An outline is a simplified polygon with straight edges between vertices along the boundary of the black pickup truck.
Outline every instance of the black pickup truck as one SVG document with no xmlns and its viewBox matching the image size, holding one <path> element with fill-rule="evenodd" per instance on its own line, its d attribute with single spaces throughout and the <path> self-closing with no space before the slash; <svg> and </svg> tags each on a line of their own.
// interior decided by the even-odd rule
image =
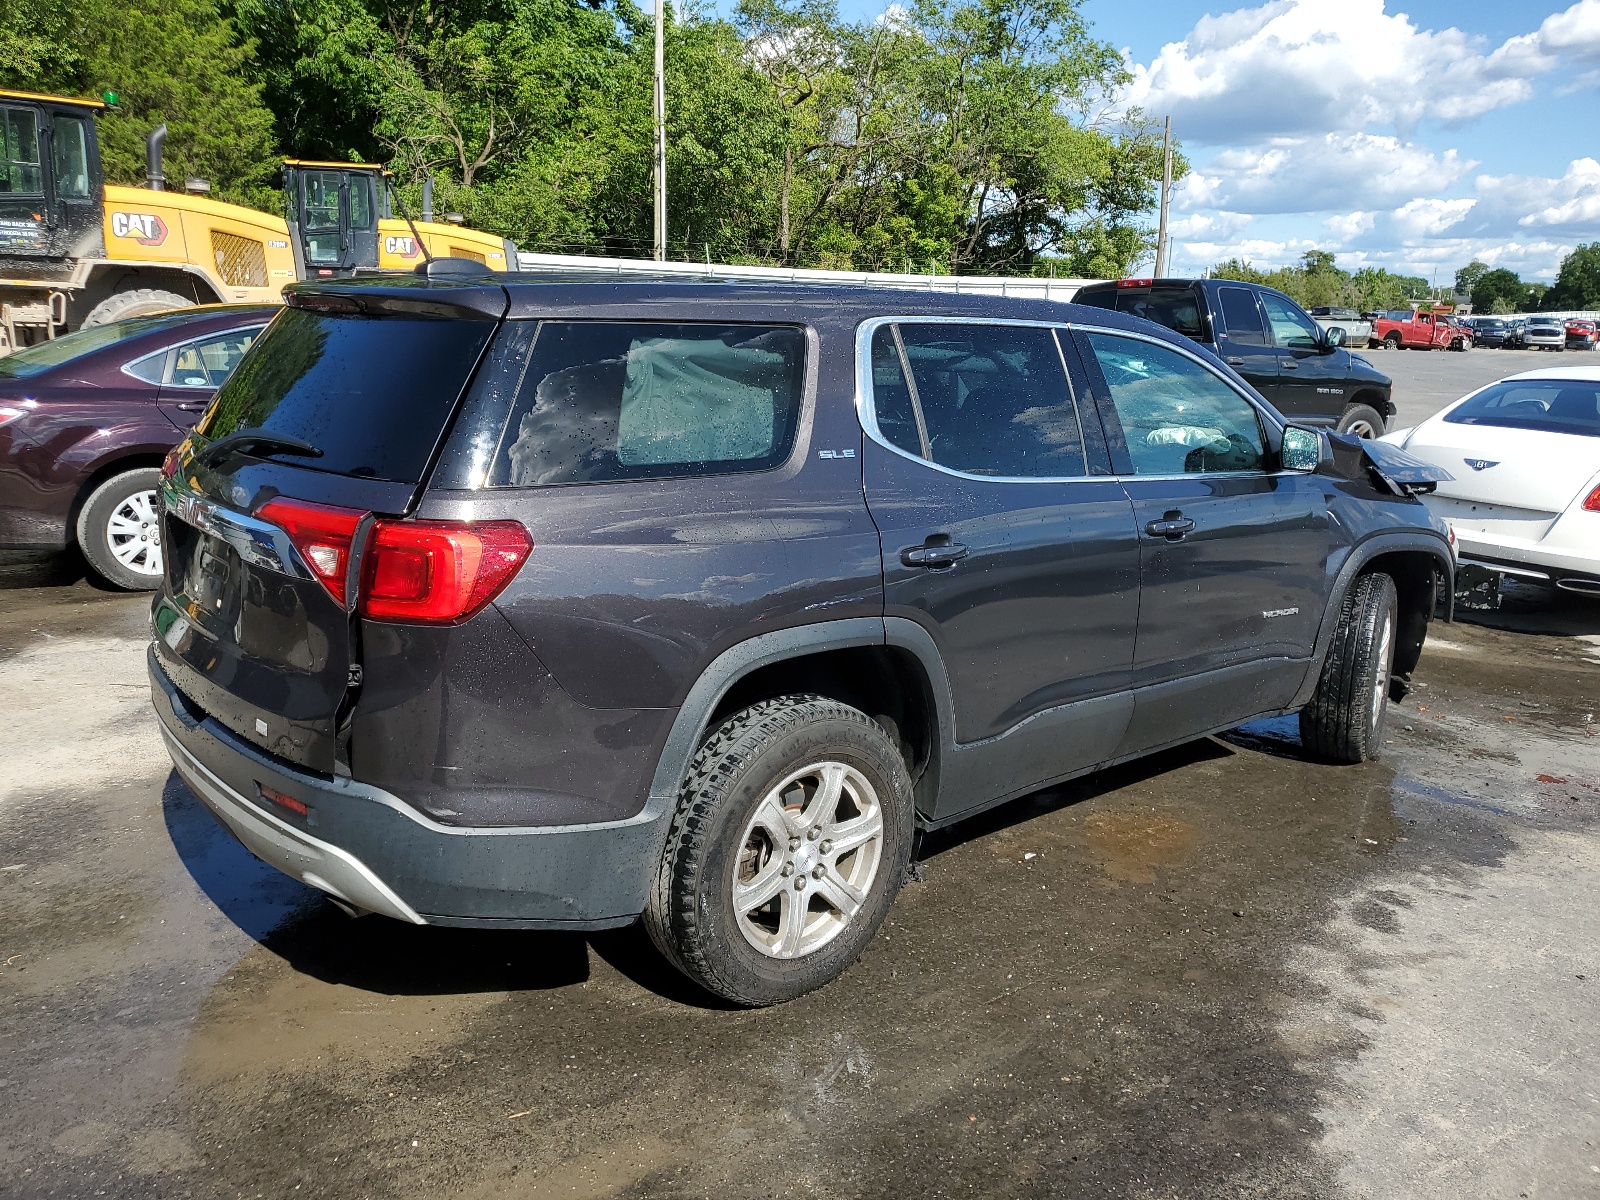
<svg viewBox="0 0 1600 1200">
<path fill-rule="evenodd" d="M 1395 410 L 1391 398 L 1391 380 L 1362 357 L 1344 348 L 1342 329 L 1325 331 L 1285 294 L 1259 285 L 1220 279 L 1143 279 L 1093 283 L 1074 294 L 1075 303 L 1110 309 L 1151 320 L 1202 344 L 1235 370 L 1282 413 L 1300 423 L 1327 425 L 1367 439 L 1381 435 Z"/>
</svg>

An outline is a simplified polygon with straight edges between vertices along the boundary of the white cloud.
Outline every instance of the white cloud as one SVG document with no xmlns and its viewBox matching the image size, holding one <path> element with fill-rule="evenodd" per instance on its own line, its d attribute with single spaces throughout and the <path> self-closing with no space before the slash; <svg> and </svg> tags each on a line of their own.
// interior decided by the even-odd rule
<svg viewBox="0 0 1600 1200">
<path fill-rule="evenodd" d="M 1480 175 L 1475 182 L 1475 190 L 1483 197 L 1485 208 L 1502 224 L 1515 221 L 1515 226 L 1526 229 L 1561 229 L 1592 234 L 1600 229 L 1600 162 L 1591 156 L 1571 162 L 1560 179 L 1518 175 L 1497 176 Z"/>
<path fill-rule="evenodd" d="M 1460 124 L 1533 95 L 1532 79 L 1561 65 L 1600 61 L 1600 0 L 1583 0 L 1546 20 L 1537 31 L 1510 39 L 1491 51 L 1484 40 L 1455 29 L 1421 30 L 1407 14 L 1385 12 L 1385 0 L 1277 0 L 1262 7 L 1202 18 L 1184 40 L 1167 44 L 1149 65 L 1132 64 L 1134 79 L 1121 101 L 1159 115 L 1172 114 L 1175 130 L 1188 142 L 1198 144 L 1254 144 L 1273 138 L 1391 126 L 1407 134 L 1423 122 Z"/>
<path fill-rule="evenodd" d="M 1454 149 L 1439 154 L 1393 136 L 1356 133 L 1330 133 L 1320 138 L 1278 139 L 1264 146 L 1222 151 L 1183 181 L 1177 202 L 1187 211 L 1220 206 L 1246 213 L 1305 212 L 1386 207 L 1428 190 L 1449 187 L 1464 177 L 1476 164 L 1462 159 Z"/>
<path fill-rule="evenodd" d="M 1372 230 L 1376 221 L 1376 214 L 1372 212 L 1355 211 L 1347 214 L 1337 214 L 1326 219 L 1323 223 L 1340 242 L 1347 242 Z"/>
</svg>

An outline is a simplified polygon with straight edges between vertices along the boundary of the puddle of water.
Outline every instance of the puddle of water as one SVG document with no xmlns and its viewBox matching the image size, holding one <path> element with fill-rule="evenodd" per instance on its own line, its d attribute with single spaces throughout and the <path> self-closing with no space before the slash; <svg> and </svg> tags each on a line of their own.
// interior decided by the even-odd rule
<svg viewBox="0 0 1600 1200">
<path fill-rule="evenodd" d="M 1089 842 L 1105 859 L 1104 868 L 1112 878 L 1126 882 L 1149 883 L 1154 881 L 1156 869 L 1183 861 L 1192 850 L 1196 836 L 1193 826 L 1175 818 L 1158 814 L 1150 815 L 1127 813 L 1103 812 L 1089 815 L 1084 822 Z"/>
</svg>

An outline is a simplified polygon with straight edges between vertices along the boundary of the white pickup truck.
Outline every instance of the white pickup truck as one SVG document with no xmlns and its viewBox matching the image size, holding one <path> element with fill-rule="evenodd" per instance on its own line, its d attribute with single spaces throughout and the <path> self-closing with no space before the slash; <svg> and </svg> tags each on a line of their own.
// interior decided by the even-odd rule
<svg viewBox="0 0 1600 1200">
<path fill-rule="evenodd" d="M 1356 309 L 1340 307 L 1320 306 L 1309 309 L 1309 314 L 1325 331 L 1336 327 L 1344 329 L 1346 336 L 1345 344 L 1353 348 L 1367 347 L 1373 328 L 1372 322 L 1364 319 Z"/>
</svg>

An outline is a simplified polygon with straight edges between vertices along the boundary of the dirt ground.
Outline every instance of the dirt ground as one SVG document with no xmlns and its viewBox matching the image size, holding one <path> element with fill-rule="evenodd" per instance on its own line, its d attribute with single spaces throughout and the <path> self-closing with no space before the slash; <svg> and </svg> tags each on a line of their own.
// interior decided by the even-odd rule
<svg viewBox="0 0 1600 1200">
<path fill-rule="evenodd" d="M 4 1197 L 668 1198 L 865 1197 L 1589 1197 L 1600 1194 L 1600 723 L 1600 602 L 1518 589 L 1502 611 L 1435 627 L 1409 695 L 1392 710 L 1384 760 L 1352 769 L 1306 762 L 1292 720 L 1264 723 L 1018 801 L 925 846 L 922 881 L 907 885 L 884 932 L 847 976 L 819 993 L 765 1012 L 727 1011 L 681 982 L 633 930 L 590 936 L 408 928 L 373 916 L 354 921 L 242 851 L 173 777 L 147 708 L 145 599 L 98 590 L 65 558 L 0 568 L 0 1176 Z M 1425 389 L 1447 393 L 1498 351 L 1463 355 L 1373 354 L 1381 365 L 1414 357 Z M 1528 353 L 1497 373 L 1549 364 Z"/>
</svg>

